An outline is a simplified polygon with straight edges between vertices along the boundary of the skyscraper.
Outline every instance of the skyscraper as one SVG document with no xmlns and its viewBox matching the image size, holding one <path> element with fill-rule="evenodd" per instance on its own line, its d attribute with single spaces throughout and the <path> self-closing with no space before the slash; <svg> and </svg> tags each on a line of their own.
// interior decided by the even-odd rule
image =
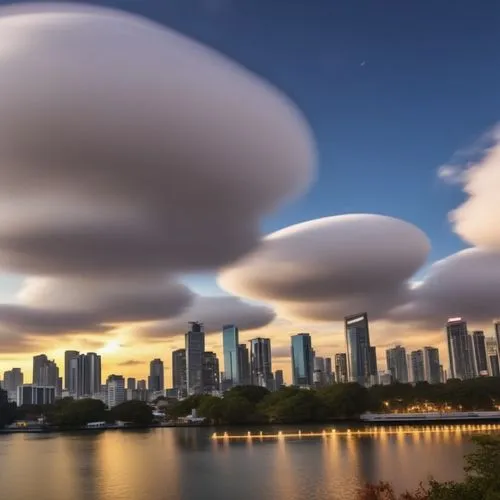
<svg viewBox="0 0 500 500">
<path fill-rule="evenodd" d="M 417 350 L 410 353 L 411 365 L 413 380 L 414 383 L 426 381 L 425 380 L 424 355 L 424 350 Z"/>
<path fill-rule="evenodd" d="M 211 394 L 212 392 L 219 391 L 220 386 L 219 365 L 219 360 L 214 352 L 204 352 L 203 357 L 203 389 L 206 394 Z"/>
<path fill-rule="evenodd" d="M 155 392 L 160 392 L 164 390 L 164 365 L 161 359 L 156 358 L 150 362 L 150 373 L 148 379 L 148 390 Z"/>
<path fill-rule="evenodd" d="M 356 382 L 364 386 L 368 386 L 372 377 L 372 358 L 373 354 L 370 344 L 368 318 L 366 313 L 359 314 L 345 317 L 345 328 L 347 352 L 347 360 L 348 380 L 351 382 Z"/>
<path fill-rule="evenodd" d="M 311 341 L 311 337 L 309 333 L 301 333 L 291 336 L 291 352 L 293 385 L 300 387 L 312 387 L 313 385 L 314 362 L 313 351 Z"/>
<path fill-rule="evenodd" d="M 495 320 L 494 323 L 494 327 L 495 337 L 497 344 L 497 351 L 500 355 L 500 320 Z"/>
<path fill-rule="evenodd" d="M 284 385 L 283 370 L 276 370 L 275 373 L 274 377 L 275 385 L 275 390 L 277 390 L 281 389 Z"/>
<path fill-rule="evenodd" d="M 461 318 L 450 318 L 447 323 L 446 327 L 451 378 L 461 379 L 461 380 L 473 378 L 474 376 L 473 363 L 472 342 L 467 332 L 467 322 Z"/>
<path fill-rule="evenodd" d="M 186 365 L 186 379 L 188 395 L 203 394 L 204 390 L 203 385 L 203 357 L 205 350 L 205 335 L 202 322 L 190 322 L 191 328 L 185 335 Z"/>
<path fill-rule="evenodd" d="M 47 356 L 45 354 L 41 354 L 33 357 L 33 366 L 32 381 L 33 385 L 42 386 L 41 380 L 42 378 L 42 368 L 44 367 L 48 360 Z"/>
<path fill-rule="evenodd" d="M 108 377 L 106 385 L 107 387 L 107 403 L 109 408 L 112 408 L 124 402 L 126 394 L 125 389 L 125 382 L 124 377 L 120 375 L 115 375 L 113 374 Z"/>
<path fill-rule="evenodd" d="M 187 394 L 186 371 L 186 349 L 178 349 L 172 352 L 172 385 L 174 389 L 176 389 L 181 397 L 185 396 Z"/>
<path fill-rule="evenodd" d="M 333 383 L 333 379 L 332 364 L 332 360 L 330 357 L 326 357 L 325 360 L 325 372 L 326 382 L 327 384 L 331 384 Z"/>
<path fill-rule="evenodd" d="M 17 396 L 17 387 L 22 386 L 24 382 L 24 376 L 20 368 L 12 368 L 11 370 L 4 372 L 3 387 L 8 393 L 8 398 L 12 401 L 16 400 Z"/>
<path fill-rule="evenodd" d="M 498 352 L 498 348 L 497 343 L 495 337 L 488 337 L 486 340 L 486 347 L 488 367 L 488 371 L 490 376 L 495 377 L 500 377 L 500 366 Z"/>
<path fill-rule="evenodd" d="M 236 386 L 240 384 L 240 372 L 238 360 L 239 330 L 235 325 L 225 325 L 223 328 L 223 347 L 224 369 L 224 379 L 228 387 Z"/>
<path fill-rule="evenodd" d="M 325 357 L 314 356 L 313 365 L 314 370 L 313 373 L 313 385 L 316 387 L 321 387 L 326 385 L 325 361 Z"/>
<path fill-rule="evenodd" d="M 472 335 L 473 350 L 474 354 L 475 369 L 475 373 L 479 376 L 483 376 L 488 375 L 488 365 L 486 351 L 486 345 L 485 336 L 483 331 L 474 331 Z"/>
<path fill-rule="evenodd" d="M 399 345 L 398 345 L 393 348 L 386 350 L 387 370 L 391 372 L 393 381 L 403 383 L 408 383 L 408 370 L 406 352 L 405 348 Z"/>
<path fill-rule="evenodd" d="M 335 377 L 337 383 L 348 383 L 347 358 L 347 353 L 336 353 L 335 356 Z"/>
<path fill-rule="evenodd" d="M 272 391 L 274 385 L 272 368 L 271 349 L 271 342 L 269 338 L 256 338 L 249 341 L 250 345 L 250 362 L 251 384 L 265 387 Z"/>
<path fill-rule="evenodd" d="M 70 377 L 70 366 L 71 360 L 75 358 L 79 355 L 78 351 L 71 350 L 69 351 L 65 351 L 64 356 L 64 387 L 68 390 L 70 390 L 71 386 Z"/>
<path fill-rule="evenodd" d="M 101 356 L 95 353 L 91 352 L 86 355 L 85 361 L 86 365 L 86 375 L 87 379 L 85 383 L 85 389 L 89 395 L 94 395 L 100 393 L 101 389 Z"/>
<path fill-rule="evenodd" d="M 244 344 L 238 344 L 238 363 L 240 375 L 240 385 L 250 385 L 251 383 L 250 369 L 249 354 L 248 347 Z"/>
<path fill-rule="evenodd" d="M 127 378 L 127 390 L 136 390 L 136 379 L 132 377 L 128 377 L 130 378 Z"/>
<path fill-rule="evenodd" d="M 441 382 L 441 368 L 439 356 L 439 352 L 438 348 L 427 346 L 423 348 L 424 364 L 424 370 L 425 380 L 430 384 L 437 384 Z"/>
<path fill-rule="evenodd" d="M 48 360 L 40 366 L 39 371 L 38 382 L 36 385 L 47 387 L 57 387 L 58 383 L 59 373 L 59 369 L 56 364 L 54 360 Z"/>
<path fill-rule="evenodd" d="M 137 390 L 140 391 L 146 391 L 147 389 L 147 387 L 146 380 L 142 379 L 137 381 Z"/>
</svg>

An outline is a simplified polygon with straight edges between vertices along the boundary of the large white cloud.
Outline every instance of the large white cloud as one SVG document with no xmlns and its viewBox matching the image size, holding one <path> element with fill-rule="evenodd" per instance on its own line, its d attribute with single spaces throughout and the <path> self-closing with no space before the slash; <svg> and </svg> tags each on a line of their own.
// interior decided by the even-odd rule
<svg viewBox="0 0 500 500">
<path fill-rule="evenodd" d="M 480 247 L 500 251 L 500 205 L 499 201 L 500 183 L 500 128 L 496 127 L 493 132 L 488 135 L 492 143 L 482 151 L 483 155 L 481 159 L 466 168 L 461 177 L 464 184 L 464 190 L 468 197 L 466 201 L 450 214 L 455 231 L 466 241 Z"/>
<path fill-rule="evenodd" d="M 0 9 L 0 268 L 27 274 L 47 275 L 119 273 L 123 271 L 178 271 L 216 268 L 237 258 L 258 244 L 260 218 L 303 191 L 311 181 L 314 152 L 309 128 L 298 111 L 284 95 L 237 64 L 210 49 L 145 19 L 116 11 L 61 3 L 27 5 Z"/>
<path fill-rule="evenodd" d="M 500 317 L 500 253 L 477 248 L 470 248 L 454 254 L 442 260 L 435 262 L 430 268 L 424 280 L 412 289 L 408 303 L 395 309 L 389 317 L 396 321 L 420 323 L 424 326 L 431 327 L 443 326 L 449 317 L 462 317 L 472 322 L 479 323 L 490 323 L 496 317 Z"/>
<path fill-rule="evenodd" d="M 273 310 L 266 306 L 246 303 L 239 298 L 228 296 L 203 297 L 199 296 L 194 299 L 191 307 L 187 308 L 183 314 L 167 320 L 155 322 L 138 329 L 139 336 L 161 339 L 183 334 L 189 329 L 188 321 L 203 321 L 205 333 L 220 333 L 224 324 L 232 324 L 237 325 L 240 331 L 257 329 L 266 326 L 274 320 L 275 314 Z"/>
<path fill-rule="evenodd" d="M 278 303 L 281 309 L 294 316 L 323 320 L 338 320 L 351 313 L 366 311 L 380 318 L 387 310 L 406 299 L 407 281 L 426 260 L 430 245 L 424 233 L 409 223 L 387 216 L 368 214 L 351 214 L 324 218 L 295 225 L 267 236 L 258 250 L 223 271 L 220 276 L 219 281 L 222 287 L 235 294 Z"/>
</svg>

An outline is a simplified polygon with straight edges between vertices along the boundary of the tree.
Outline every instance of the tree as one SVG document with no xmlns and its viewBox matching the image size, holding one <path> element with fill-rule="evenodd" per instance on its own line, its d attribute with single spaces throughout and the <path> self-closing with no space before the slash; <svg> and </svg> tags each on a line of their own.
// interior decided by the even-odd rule
<svg viewBox="0 0 500 500">
<path fill-rule="evenodd" d="M 1 389 L 0 390 L 0 429 L 7 425 L 11 424 L 14 420 L 16 415 L 16 405 L 13 403 L 9 403 L 7 397 L 7 392 Z"/>
<path fill-rule="evenodd" d="M 105 406 L 103 402 L 99 400 L 89 399 L 80 399 L 82 400 L 68 401 L 52 414 L 52 420 L 48 422 L 65 427 L 81 427 L 86 425 L 87 423 L 101 421 L 107 421 L 109 417 Z"/>
<path fill-rule="evenodd" d="M 336 384 L 325 388 L 318 391 L 320 399 L 325 408 L 326 414 L 328 418 L 354 418 L 367 411 L 370 407 L 371 399 L 367 389 L 355 383 L 350 383 L 346 384 Z"/>
<path fill-rule="evenodd" d="M 131 401 L 127 401 L 116 406 L 111 409 L 110 414 L 111 418 L 116 421 L 121 421 L 143 426 L 151 425 L 153 421 L 153 413 L 151 407 L 146 403 L 142 401 L 133 400 Z"/>
<path fill-rule="evenodd" d="M 253 405 L 256 405 L 260 402 L 267 396 L 271 393 L 269 390 L 263 387 L 257 386 L 236 386 L 225 392 L 224 399 L 235 396 L 243 398 Z"/>
</svg>

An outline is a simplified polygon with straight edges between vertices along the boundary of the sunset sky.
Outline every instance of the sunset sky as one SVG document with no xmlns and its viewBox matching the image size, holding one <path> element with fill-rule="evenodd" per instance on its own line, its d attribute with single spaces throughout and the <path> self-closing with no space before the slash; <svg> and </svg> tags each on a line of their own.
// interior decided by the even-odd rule
<svg viewBox="0 0 500 500">
<path fill-rule="evenodd" d="M 1 2 L 0 39 L 0 372 L 20 366 L 30 381 L 33 355 L 43 352 L 58 361 L 62 374 L 64 349 L 102 353 L 104 373 L 147 378 L 151 358 L 162 357 L 170 386 L 171 351 L 184 346 L 183 336 L 191 319 L 206 323 L 208 349 L 221 354 L 221 325 L 238 324 L 242 342 L 259 335 L 273 339 L 273 370 L 282 369 L 290 382 L 289 337 L 296 332 L 310 332 L 318 355 L 329 356 L 345 350 L 342 317 L 368 311 L 372 344 L 378 347 L 379 369 L 385 369 L 385 348 L 399 342 L 411 349 L 436 344 L 447 368 L 444 328 L 447 317 L 463 316 L 473 328 L 493 334 L 492 320 L 500 316 L 500 65 L 498 61 L 500 5 L 487 1 L 473 7 L 469 1 L 384 2 L 382 8 L 373 2 L 317 0 L 133 0 L 92 2 L 93 8 L 81 4 Z"/>
</svg>

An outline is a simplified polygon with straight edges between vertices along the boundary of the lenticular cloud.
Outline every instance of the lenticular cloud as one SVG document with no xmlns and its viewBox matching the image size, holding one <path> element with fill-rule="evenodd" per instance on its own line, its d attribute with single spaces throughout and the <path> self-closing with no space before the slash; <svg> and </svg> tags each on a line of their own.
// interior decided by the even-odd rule
<svg viewBox="0 0 500 500">
<path fill-rule="evenodd" d="M 114 274 L 124 271 L 145 272 L 158 270 L 176 272 L 215 268 L 239 258 L 258 244 L 260 219 L 307 188 L 313 174 L 314 150 L 308 126 L 297 109 L 276 89 L 218 53 L 160 25 L 132 15 L 106 9 L 58 4 L 40 4 L 0 9 L 0 267 L 10 271 L 37 275 Z"/>
</svg>

